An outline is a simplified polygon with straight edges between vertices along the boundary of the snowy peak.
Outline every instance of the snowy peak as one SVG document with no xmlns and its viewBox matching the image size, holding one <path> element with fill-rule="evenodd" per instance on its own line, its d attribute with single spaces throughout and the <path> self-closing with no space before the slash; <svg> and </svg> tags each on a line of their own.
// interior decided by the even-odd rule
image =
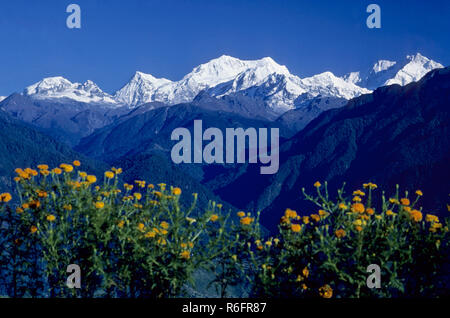
<svg viewBox="0 0 450 318">
<path fill-rule="evenodd" d="M 443 65 L 425 57 L 419 53 L 415 55 L 408 55 L 406 58 L 406 64 L 396 73 L 394 77 L 386 81 L 385 85 L 398 84 L 402 86 L 419 80 L 427 73 L 432 70 L 438 68 L 443 68 Z"/>
<path fill-rule="evenodd" d="M 7 98 L 7 96 L 0 96 L 0 102 Z"/>
<path fill-rule="evenodd" d="M 334 97 L 347 99 L 351 99 L 360 95 L 370 93 L 370 90 L 363 88 L 358 86 L 353 83 L 347 82 L 343 79 L 334 75 L 334 74 L 328 71 L 315 75 L 311 77 L 302 79 L 302 82 L 306 91 L 311 95 L 315 97 L 319 95 L 326 97 Z"/>
<path fill-rule="evenodd" d="M 55 77 L 51 77 L 45 78 L 38 82 L 25 88 L 24 95 L 39 99 L 67 99 L 85 103 L 104 104 L 108 104 L 113 105 L 118 103 L 108 94 L 104 92 L 93 82 L 89 80 L 84 83 L 73 83 L 61 76 L 57 76 Z"/>
<path fill-rule="evenodd" d="M 174 82 L 164 79 L 158 79 L 148 74 L 138 73 L 121 89 L 115 95 L 116 99 L 131 106 L 136 106 L 148 102 L 157 101 L 165 103 L 169 105 L 192 101 L 200 91 L 205 90 L 226 83 L 236 81 L 235 86 L 240 88 L 231 89 L 230 92 L 247 88 L 263 82 L 265 78 L 271 74 L 289 74 L 287 68 L 278 64 L 270 57 L 266 57 L 259 60 L 241 60 L 227 55 L 223 55 L 219 57 L 196 67 L 179 81 Z"/>
<path fill-rule="evenodd" d="M 149 102 L 155 101 L 154 92 L 160 87 L 167 84 L 172 83 L 170 80 L 163 78 L 157 78 L 149 74 L 137 71 L 128 83 L 118 91 L 114 95 L 115 100 L 121 103 L 134 106 Z"/>
<path fill-rule="evenodd" d="M 443 67 L 442 65 L 418 53 L 414 55 L 408 55 L 400 62 L 385 60 L 380 60 L 373 65 L 370 69 L 364 72 L 352 72 L 344 76 L 343 78 L 346 82 L 355 84 L 372 90 L 382 86 L 395 84 L 404 85 L 420 80 L 425 74 L 434 69 Z"/>
</svg>

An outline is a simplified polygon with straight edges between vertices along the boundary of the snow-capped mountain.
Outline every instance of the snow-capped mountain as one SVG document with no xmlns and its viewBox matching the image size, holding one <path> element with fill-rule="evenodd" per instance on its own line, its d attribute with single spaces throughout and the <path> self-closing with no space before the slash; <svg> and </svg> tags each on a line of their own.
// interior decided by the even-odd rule
<svg viewBox="0 0 450 318">
<path fill-rule="evenodd" d="M 280 65 L 271 58 L 267 57 L 257 60 L 242 60 L 224 55 L 197 67 L 179 81 L 173 82 L 166 79 L 158 79 L 148 74 L 138 73 L 121 89 L 115 95 L 116 101 L 135 106 L 148 102 L 158 101 L 170 105 L 192 101 L 200 91 L 207 90 L 209 95 L 219 98 L 226 95 L 243 95 L 258 99 L 263 100 L 268 107 L 279 113 L 296 107 L 298 97 L 302 95 L 301 100 L 313 98 L 319 95 L 350 99 L 370 91 L 335 76 L 330 71 L 308 78 L 302 79 L 290 73 L 286 66 Z"/>
<path fill-rule="evenodd" d="M 191 72 L 178 81 L 155 77 L 141 72 L 136 72 L 129 82 L 113 95 L 103 92 L 96 84 L 89 80 L 84 83 L 73 83 L 62 77 L 54 77 L 46 78 L 26 88 L 23 94 L 32 98 L 49 100 L 56 99 L 70 100 L 86 103 L 106 105 L 110 107 L 126 106 L 133 108 L 149 102 L 160 102 L 166 105 L 173 105 L 186 102 L 191 102 L 202 91 L 213 97 L 220 98 L 224 96 L 243 96 L 257 100 L 261 104 L 265 105 L 271 112 L 280 113 L 301 107 L 304 103 L 316 98 L 339 99 L 344 99 L 348 100 L 382 86 L 396 83 L 402 85 L 418 80 L 432 69 L 443 67 L 442 65 L 417 53 L 406 57 L 403 61 L 398 62 L 385 60 L 381 60 L 374 64 L 367 72 L 352 72 L 341 78 L 328 71 L 310 77 L 302 78 L 290 73 L 286 66 L 278 64 L 269 56 L 258 60 L 242 60 L 225 55 L 195 67 Z"/>
<path fill-rule="evenodd" d="M 0 102 L 7 98 L 7 96 L 0 96 Z"/>
<path fill-rule="evenodd" d="M 206 63 L 196 67 L 179 81 L 174 82 L 164 79 L 158 79 L 148 74 L 138 73 L 121 89 L 115 94 L 115 98 L 119 101 L 124 102 L 131 106 L 136 106 L 144 103 L 156 101 L 162 102 L 170 105 L 192 101 L 200 91 L 214 87 L 222 83 L 232 81 L 242 74 L 251 71 L 250 80 L 247 85 L 256 85 L 270 74 L 278 72 L 288 73 L 286 68 L 277 64 L 270 58 L 265 58 L 258 60 L 251 60 L 247 61 L 238 59 L 230 56 L 223 55 Z"/>
<path fill-rule="evenodd" d="M 137 71 L 130 81 L 122 88 L 116 92 L 114 96 L 115 100 L 119 102 L 127 105 L 134 106 L 142 104 L 149 102 L 155 101 L 155 97 L 154 94 L 157 89 L 164 85 L 169 84 L 174 82 L 164 78 L 155 78 L 154 76 Z"/>
<path fill-rule="evenodd" d="M 272 60 L 275 65 L 270 69 L 263 72 L 258 69 L 250 69 L 244 72 L 231 81 L 215 86 L 207 92 L 212 96 L 220 97 L 226 95 L 243 95 L 252 97 L 258 99 L 263 99 L 268 107 L 275 112 L 281 113 L 294 108 L 300 107 L 303 102 L 318 97 L 329 97 L 349 99 L 371 92 L 352 83 L 347 82 L 330 72 L 326 72 L 303 79 L 289 73 L 285 66 L 280 66 Z"/>
<path fill-rule="evenodd" d="M 351 72 L 343 77 L 345 81 L 372 90 L 382 86 L 397 84 L 402 85 L 402 86 L 421 79 L 425 74 L 434 69 L 443 67 L 444 66 L 418 53 L 414 55 L 409 55 L 400 62 L 384 60 L 380 60 L 374 64 L 372 68 L 364 72 Z"/>
<path fill-rule="evenodd" d="M 112 96 L 104 92 L 93 82 L 89 80 L 84 83 L 73 83 L 66 79 L 60 76 L 45 78 L 38 82 L 25 88 L 23 95 L 37 99 L 54 100 L 63 99 L 86 103 L 110 105 L 116 105 L 117 103 Z"/>
</svg>

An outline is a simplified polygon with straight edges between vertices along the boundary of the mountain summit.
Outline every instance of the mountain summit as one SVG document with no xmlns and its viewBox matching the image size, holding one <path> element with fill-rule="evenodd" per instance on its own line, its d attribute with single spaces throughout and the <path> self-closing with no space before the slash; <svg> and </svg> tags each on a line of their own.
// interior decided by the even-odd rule
<svg viewBox="0 0 450 318">
<path fill-rule="evenodd" d="M 125 106 L 132 108 L 151 102 L 158 102 L 169 105 L 192 102 L 199 93 L 203 91 L 208 95 L 219 99 L 225 96 L 241 99 L 251 99 L 262 105 L 268 112 L 279 114 L 304 107 L 306 102 L 310 106 L 312 101 L 317 104 L 327 99 L 327 108 L 342 106 L 344 101 L 369 93 L 378 87 L 393 84 L 405 85 L 418 80 L 429 71 L 444 66 L 418 53 L 408 56 L 400 62 L 380 60 L 365 72 L 352 72 L 341 78 L 328 71 L 306 78 L 301 78 L 290 73 L 287 67 L 279 64 L 268 56 L 257 60 L 243 60 L 225 55 L 218 57 L 196 67 L 179 81 L 174 81 L 138 71 L 124 86 L 113 95 L 103 92 L 94 82 L 73 83 L 62 77 L 52 77 L 46 78 L 26 88 L 23 94 L 36 99 L 72 101 L 93 104 L 101 104 L 114 107 Z"/>
<path fill-rule="evenodd" d="M 375 63 L 372 68 L 364 72 L 352 72 L 344 76 L 344 80 L 346 81 L 368 89 L 373 90 L 379 87 L 395 84 L 398 84 L 402 86 L 420 80 L 425 74 L 434 69 L 441 68 L 444 66 L 418 53 L 414 55 L 408 55 L 400 62 L 385 60 L 380 60 Z"/>
<path fill-rule="evenodd" d="M 96 103 L 105 104 L 117 104 L 117 103 L 112 96 L 104 92 L 93 82 L 89 80 L 84 83 L 73 83 L 61 76 L 51 77 L 45 78 L 34 84 L 25 88 L 23 95 L 38 99 L 66 99 L 78 102 L 98 104 Z"/>
</svg>

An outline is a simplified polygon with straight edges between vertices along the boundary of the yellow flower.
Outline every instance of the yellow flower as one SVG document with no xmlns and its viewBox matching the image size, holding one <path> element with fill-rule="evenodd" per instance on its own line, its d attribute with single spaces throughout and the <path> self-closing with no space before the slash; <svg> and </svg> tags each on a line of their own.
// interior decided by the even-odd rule
<svg viewBox="0 0 450 318">
<path fill-rule="evenodd" d="M 355 229 L 356 231 L 360 232 L 364 229 L 360 226 L 356 226 Z"/>
<path fill-rule="evenodd" d="M 33 225 L 32 227 L 31 225 L 30 231 L 32 234 L 36 233 L 38 229 L 37 228 L 37 227 Z"/>
<path fill-rule="evenodd" d="M 320 216 L 317 214 L 311 214 L 310 217 L 313 221 L 318 222 L 320 221 Z"/>
<path fill-rule="evenodd" d="M 87 182 L 90 184 L 95 183 L 97 180 L 96 176 L 92 175 L 88 175 L 86 178 Z"/>
<path fill-rule="evenodd" d="M 147 238 L 153 238 L 157 235 L 156 234 L 154 231 L 150 231 L 146 233 L 145 236 Z"/>
<path fill-rule="evenodd" d="M 75 160 L 74 162 L 73 160 L 73 165 L 77 167 L 81 166 L 81 162 L 79 160 Z"/>
<path fill-rule="evenodd" d="M 210 217 L 210 221 L 214 222 L 218 220 L 219 216 L 215 214 L 214 214 Z"/>
<path fill-rule="evenodd" d="M 36 167 L 40 170 L 48 170 L 49 168 L 49 166 L 45 164 L 41 164 Z"/>
<path fill-rule="evenodd" d="M 328 213 L 324 210 L 319 210 L 318 212 L 319 216 L 323 218 L 324 217 L 328 215 Z"/>
<path fill-rule="evenodd" d="M 398 200 L 394 198 L 390 198 L 389 201 L 391 204 L 399 204 L 399 201 Z"/>
<path fill-rule="evenodd" d="M 423 192 L 421 190 L 417 190 L 415 193 L 417 194 L 415 195 L 422 196 L 423 196 Z"/>
<path fill-rule="evenodd" d="M 122 219 L 121 221 L 118 222 L 118 226 L 119 228 L 123 228 L 125 223 Z"/>
<path fill-rule="evenodd" d="M 67 205 L 63 205 L 63 209 L 67 211 L 71 211 L 72 209 L 72 205 L 70 204 L 65 204 Z"/>
<path fill-rule="evenodd" d="M 296 211 L 292 210 L 288 208 L 288 209 L 285 210 L 285 216 L 288 218 L 293 218 L 297 217 L 297 215 Z"/>
<path fill-rule="evenodd" d="M 302 274 L 306 279 L 309 275 L 309 271 L 307 267 L 306 267 L 302 270 Z"/>
<path fill-rule="evenodd" d="M 169 227 L 169 223 L 168 223 L 164 221 L 160 223 L 160 226 L 164 229 L 168 229 Z"/>
<path fill-rule="evenodd" d="M 232 255 L 232 258 L 236 263 L 237 259 L 237 255 Z"/>
<path fill-rule="evenodd" d="M 155 191 L 154 194 L 157 198 L 161 198 L 162 197 L 162 193 L 158 191 Z"/>
<path fill-rule="evenodd" d="M 359 219 L 356 220 L 352 223 L 356 226 L 361 226 L 362 225 L 362 221 Z"/>
<path fill-rule="evenodd" d="M 237 214 L 238 216 L 242 218 L 243 217 L 245 216 L 245 212 L 241 211 L 240 210 Z"/>
<path fill-rule="evenodd" d="M 68 164 L 64 164 L 64 163 L 60 165 L 60 168 L 64 170 L 67 173 L 69 173 L 73 171 L 73 166 Z"/>
<path fill-rule="evenodd" d="M 382 219 L 382 216 L 381 215 L 377 215 L 374 217 L 378 220 Z"/>
<path fill-rule="evenodd" d="M 387 210 L 386 213 L 386 215 L 394 215 L 394 212 L 391 210 Z"/>
<path fill-rule="evenodd" d="M 318 188 L 321 187 L 321 183 L 318 181 L 317 180 L 314 184 L 314 187 Z"/>
<path fill-rule="evenodd" d="M 340 203 L 338 207 L 340 210 L 346 210 L 348 208 L 346 204 L 344 203 Z"/>
<path fill-rule="evenodd" d="M 351 208 L 352 212 L 363 213 L 365 210 L 365 208 L 363 204 L 361 203 L 355 203 L 353 204 L 352 204 Z"/>
<path fill-rule="evenodd" d="M 55 221 L 56 217 L 53 215 L 51 214 L 47 216 L 46 219 L 51 222 Z"/>
<path fill-rule="evenodd" d="M 139 223 L 138 225 L 138 229 L 141 231 L 143 231 L 145 229 L 145 225 L 143 223 Z"/>
<path fill-rule="evenodd" d="M 319 288 L 319 295 L 323 298 L 331 298 L 333 294 L 333 289 L 327 284 Z"/>
<path fill-rule="evenodd" d="M 272 241 L 269 240 L 265 242 L 266 245 L 270 247 L 271 245 L 272 247 Z"/>
<path fill-rule="evenodd" d="M 410 203 L 409 199 L 405 198 L 402 198 L 400 201 L 402 205 L 406 206 L 410 205 Z"/>
<path fill-rule="evenodd" d="M 10 193 L 3 193 L 1 194 L 0 195 L 0 202 L 6 202 L 4 203 L 11 201 L 12 199 L 12 197 Z"/>
<path fill-rule="evenodd" d="M 95 202 L 95 207 L 98 209 L 103 209 L 105 205 L 104 202 L 100 201 L 96 201 L 98 202 Z"/>
<path fill-rule="evenodd" d="M 291 226 L 291 230 L 294 232 L 300 232 L 301 230 L 301 226 L 298 224 L 292 224 Z"/>
<path fill-rule="evenodd" d="M 432 223 L 432 224 L 429 229 L 431 233 L 432 232 L 436 232 L 438 228 L 439 229 L 442 228 L 442 224 L 440 223 Z"/>
<path fill-rule="evenodd" d="M 181 258 L 185 259 L 189 259 L 190 257 L 190 252 L 186 250 L 180 253 Z"/>
<path fill-rule="evenodd" d="M 371 208 L 367 208 L 366 211 L 367 214 L 372 215 L 376 212 Z"/>
<path fill-rule="evenodd" d="M 356 196 L 364 196 L 365 194 L 364 192 L 360 190 L 357 190 L 353 192 L 353 195 Z"/>
<path fill-rule="evenodd" d="M 110 171 L 107 171 L 104 173 L 106 178 L 110 179 L 114 178 L 114 172 Z"/>
<path fill-rule="evenodd" d="M 422 220 L 422 213 L 420 211 L 416 210 L 412 210 L 410 213 L 410 217 L 413 221 L 418 222 Z"/>
<path fill-rule="evenodd" d="M 87 173 L 85 172 L 79 172 L 79 176 L 84 179 L 87 177 Z"/>
<path fill-rule="evenodd" d="M 368 183 L 363 184 L 363 187 L 366 188 L 373 189 L 377 188 L 377 185 L 373 183 L 370 182 Z"/>
<path fill-rule="evenodd" d="M 245 217 L 241 218 L 240 223 L 243 225 L 248 225 L 252 223 L 253 222 L 253 218 L 246 216 L 248 217 Z"/>
<path fill-rule="evenodd" d="M 137 192 L 136 193 L 135 191 L 134 196 L 138 201 L 141 200 L 142 196 L 142 194 Z"/>
<path fill-rule="evenodd" d="M 338 238 L 342 238 L 346 236 L 346 231 L 344 229 L 340 229 L 336 231 L 335 232 L 335 236 Z"/>
<path fill-rule="evenodd" d="M 172 194 L 179 196 L 181 193 L 182 192 L 180 188 L 177 187 L 172 190 Z"/>
<path fill-rule="evenodd" d="M 429 222 L 439 222 L 439 218 L 436 216 L 431 214 L 427 214 L 425 218 L 426 221 Z"/>
</svg>

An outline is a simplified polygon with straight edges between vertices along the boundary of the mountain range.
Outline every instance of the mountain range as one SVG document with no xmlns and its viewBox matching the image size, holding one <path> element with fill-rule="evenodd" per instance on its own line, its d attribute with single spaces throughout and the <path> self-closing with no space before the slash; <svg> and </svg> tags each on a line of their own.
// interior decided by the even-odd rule
<svg viewBox="0 0 450 318">
<path fill-rule="evenodd" d="M 364 94 L 369 94 L 373 88 L 387 84 L 396 83 L 403 85 L 418 80 L 430 70 L 442 67 L 442 65 L 417 53 L 399 62 L 380 60 L 367 72 L 355 72 L 339 77 L 328 71 L 310 77 L 302 78 L 290 73 L 286 66 L 280 65 L 269 57 L 251 61 L 242 60 L 224 55 L 196 67 L 179 81 L 173 81 L 138 72 L 119 90 L 111 95 L 103 91 L 93 82 L 89 80 L 84 83 L 73 83 L 61 76 L 46 78 L 25 88 L 21 94 L 16 93 L 0 101 L 0 107 L 14 117 L 34 125 L 57 139 L 74 146 L 83 138 L 100 128 L 108 125 L 137 108 L 141 108 L 139 112 L 163 106 L 172 106 L 183 103 L 194 103 L 201 106 L 234 113 L 244 117 L 268 120 L 277 120 L 282 127 L 292 135 L 301 129 L 324 110 L 341 107 L 349 100 Z"/>
<path fill-rule="evenodd" d="M 244 61 L 225 55 L 197 67 L 178 82 L 138 72 L 119 90 L 113 94 L 104 93 L 94 82 L 73 83 L 62 77 L 46 78 L 0 101 L 0 119 L 3 129 L 0 144 L 3 153 L 0 157 L 0 188 L 12 186 L 10 172 L 18 165 L 29 165 L 46 162 L 51 164 L 80 158 L 87 163 L 89 170 L 98 171 L 112 165 L 124 168 L 123 180 L 130 182 L 137 178 L 145 178 L 154 183 L 163 182 L 180 186 L 185 192 L 199 192 L 199 200 L 205 205 L 209 199 L 223 200 L 226 207 L 263 211 L 262 220 L 267 228 L 273 227 L 284 208 L 289 207 L 306 212 L 311 208 L 301 198 L 300 188 L 310 186 L 317 180 L 328 180 L 332 192 L 346 180 L 350 189 L 368 181 L 377 182 L 391 191 L 398 182 L 411 191 L 420 186 L 427 194 L 425 207 L 432 210 L 444 206 L 448 185 L 449 140 L 448 125 L 450 121 L 448 109 L 450 86 L 449 69 L 418 53 L 398 62 L 381 60 L 365 71 L 350 73 L 340 77 L 328 72 L 304 78 L 291 74 L 287 68 L 268 58 L 252 61 Z M 171 132 L 179 126 L 192 130 L 194 120 L 203 120 L 204 126 L 223 129 L 231 127 L 276 127 L 280 129 L 280 170 L 274 176 L 261 176 L 256 166 L 249 164 L 174 164 L 169 155 L 174 142 L 170 138 Z"/>
</svg>

